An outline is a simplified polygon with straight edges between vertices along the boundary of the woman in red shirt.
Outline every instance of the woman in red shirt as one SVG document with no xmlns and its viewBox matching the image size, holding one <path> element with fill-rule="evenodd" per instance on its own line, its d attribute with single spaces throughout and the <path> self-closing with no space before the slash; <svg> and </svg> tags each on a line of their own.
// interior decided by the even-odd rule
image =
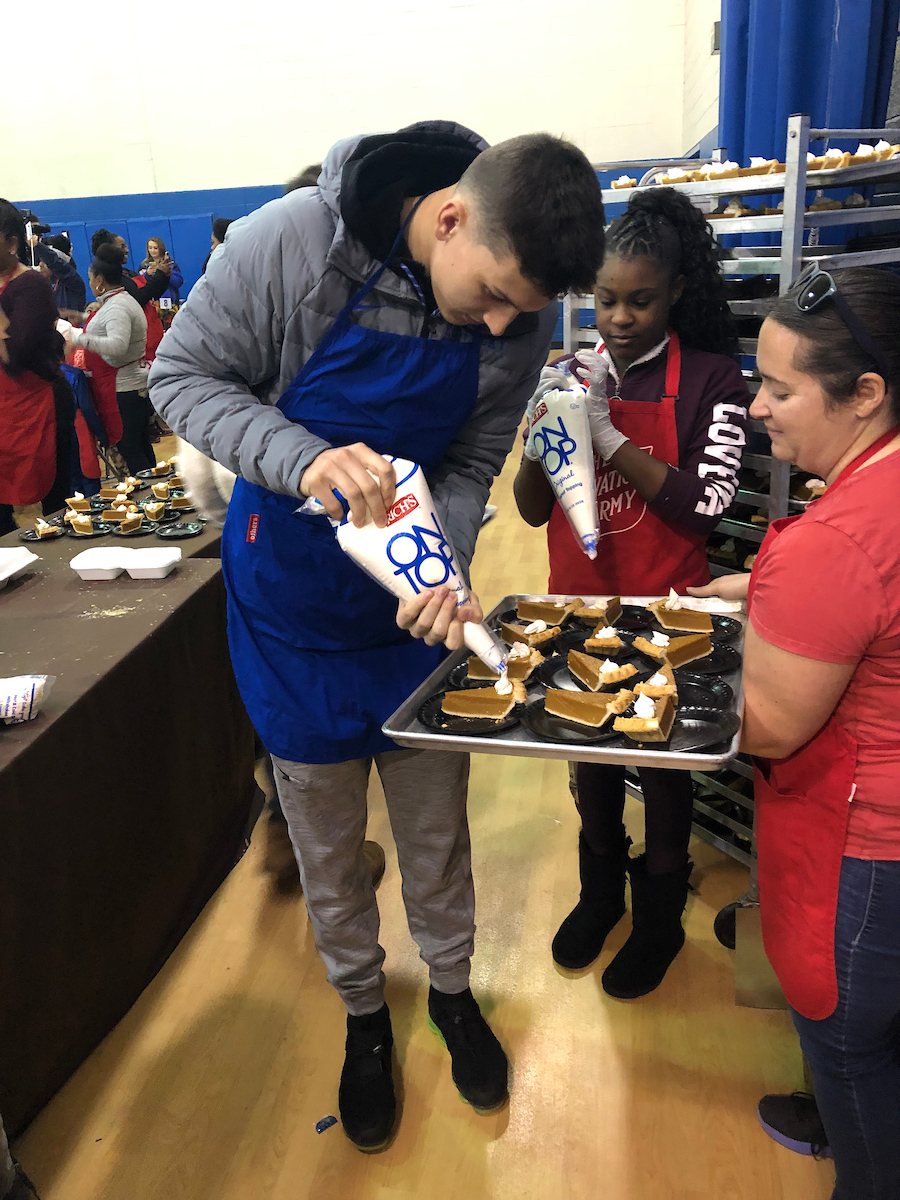
<svg viewBox="0 0 900 1200">
<path fill-rule="evenodd" d="M 731 576 L 697 591 L 730 596 L 747 594 L 749 619 L 744 652 L 745 717 L 742 749 L 755 756 L 755 793 L 761 916 L 765 948 L 781 982 L 812 1071 L 818 1107 L 836 1167 L 839 1200 L 896 1200 L 900 1195 L 900 536 L 900 278 L 876 268 L 848 269 L 828 275 L 813 268 L 777 306 L 762 327 L 757 355 L 763 386 L 749 411 L 767 424 L 773 455 L 822 476 L 829 488 L 803 515 L 773 523 L 750 576 Z"/>
<path fill-rule="evenodd" d="M 600 531 L 597 559 L 590 561 L 573 535 L 540 464 L 527 444 L 514 490 L 521 515 L 532 526 L 548 525 L 550 592 L 572 595 L 654 595 L 705 583 L 710 577 L 704 542 L 734 497 L 744 444 L 749 394 L 735 358 L 737 338 L 725 296 L 715 241 L 702 214 L 682 195 L 661 187 L 634 196 L 624 216 L 611 224 L 605 258 L 595 286 L 596 320 L 601 340 L 596 352 L 581 352 L 596 378 L 590 390 Z M 580 900 L 558 931 L 551 947 L 556 963 L 568 969 L 584 968 L 597 958 L 609 933 L 625 912 L 625 878 L 631 878 L 633 933 L 602 975 L 603 988 L 616 998 L 636 998 L 656 988 L 685 942 L 682 921 L 691 869 L 688 850 L 694 808 L 690 773 L 642 768 L 639 773 L 645 802 L 646 854 L 631 859 L 622 819 L 625 799 L 625 767 L 581 763 L 577 765 L 577 802 L 583 825 L 579 840 Z M 547 366 L 531 404 L 548 389 L 571 386 L 561 369 Z"/>
</svg>

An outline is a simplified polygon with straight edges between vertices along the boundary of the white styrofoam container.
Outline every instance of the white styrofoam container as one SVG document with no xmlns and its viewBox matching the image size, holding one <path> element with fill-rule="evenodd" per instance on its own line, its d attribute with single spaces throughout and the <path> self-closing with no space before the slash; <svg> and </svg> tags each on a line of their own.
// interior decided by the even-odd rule
<svg viewBox="0 0 900 1200">
<path fill-rule="evenodd" d="M 70 567 L 84 580 L 113 580 L 125 570 L 129 556 L 136 552 L 126 547 L 104 546 L 89 548 L 75 556 L 70 562 Z"/>
<path fill-rule="evenodd" d="M 135 549 L 131 550 L 126 566 L 129 575 L 135 579 L 160 579 L 166 577 L 175 567 L 182 558 L 182 550 L 178 547 L 171 548 L 159 548 Z"/>
<path fill-rule="evenodd" d="M 0 588 L 4 587 L 11 579 L 15 579 L 27 571 L 31 563 L 38 560 L 39 556 L 33 553 L 24 547 L 8 549 L 0 549 Z"/>
</svg>

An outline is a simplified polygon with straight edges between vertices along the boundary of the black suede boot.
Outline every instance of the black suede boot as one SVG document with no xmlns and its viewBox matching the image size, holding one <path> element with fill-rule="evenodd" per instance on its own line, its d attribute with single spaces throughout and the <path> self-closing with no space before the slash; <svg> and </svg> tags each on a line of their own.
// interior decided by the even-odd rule
<svg viewBox="0 0 900 1200">
<path fill-rule="evenodd" d="M 623 828 L 621 844 L 617 849 L 607 854 L 597 855 L 588 846 L 583 833 L 579 834 L 579 864 L 581 884 L 580 900 L 561 925 L 552 943 L 552 956 L 558 965 L 571 970 L 587 967 L 597 958 L 609 933 L 625 913 L 625 874 L 631 840 L 626 837 Z"/>
<path fill-rule="evenodd" d="M 658 987 L 684 943 L 685 937 L 681 921 L 688 893 L 688 882 L 693 865 L 689 859 L 680 870 L 661 875 L 649 875 L 646 866 L 646 859 L 643 855 L 629 862 L 628 871 L 631 881 L 633 929 L 630 937 L 602 975 L 602 984 L 605 991 L 616 998 L 631 999 L 645 995 Z"/>
<path fill-rule="evenodd" d="M 396 1105 L 392 1073 L 392 1054 L 393 1042 L 389 1010 L 385 1005 L 373 1015 L 347 1017 L 346 1053 L 339 1089 L 339 1109 L 345 1134 L 360 1150 L 369 1151 L 382 1149 L 389 1143 L 393 1134 L 396 1117 Z"/>
<path fill-rule="evenodd" d="M 501 1106 L 508 1099 L 508 1060 L 498 1040 L 485 1020 L 470 989 L 457 994 L 442 993 L 431 987 L 429 991 L 428 1006 L 430 1022 L 443 1041 L 451 1056 L 453 1080 L 463 1099 L 478 1110 L 489 1111 Z"/>
</svg>

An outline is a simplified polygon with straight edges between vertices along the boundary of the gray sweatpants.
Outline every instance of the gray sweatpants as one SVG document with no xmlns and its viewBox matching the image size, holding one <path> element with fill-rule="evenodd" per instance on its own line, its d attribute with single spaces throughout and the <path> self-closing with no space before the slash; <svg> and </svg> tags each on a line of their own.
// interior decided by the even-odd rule
<svg viewBox="0 0 900 1200">
<path fill-rule="evenodd" d="M 375 893 L 363 851 L 367 820 L 367 785 L 373 759 L 358 759 L 338 764 L 312 765 L 273 758 L 278 794 L 296 855 L 316 944 L 326 966 L 329 979 L 353 1016 L 374 1013 L 384 1004 L 384 952 L 378 941 L 380 922 Z M 436 989 L 450 994 L 464 990 L 469 984 L 470 959 L 474 948 L 474 889 L 466 808 L 469 756 L 437 751 L 396 751 L 376 755 L 374 761 L 382 782 L 402 879 L 402 892 L 409 928 Z"/>
<path fill-rule="evenodd" d="M 0 1119 L 0 1200 L 11 1191 L 15 1180 L 15 1172 L 9 1150 L 6 1136 L 1 1117 Z"/>
</svg>

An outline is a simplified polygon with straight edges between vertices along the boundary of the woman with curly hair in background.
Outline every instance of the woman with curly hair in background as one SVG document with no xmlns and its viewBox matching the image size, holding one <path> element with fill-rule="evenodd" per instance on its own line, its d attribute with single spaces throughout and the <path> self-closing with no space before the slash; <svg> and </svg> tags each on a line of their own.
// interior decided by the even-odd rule
<svg viewBox="0 0 900 1200">
<path fill-rule="evenodd" d="M 573 385 L 565 366 L 580 372 L 587 385 L 594 445 L 600 534 L 597 559 L 590 561 L 574 538 L 529 438 L 514 486 L 522 517 L 532 526 L 548 525 L 550 569 L 549 592 L 573 595 L 661 594 L 710 581 L 704 542 L 734 497 L 744 444 L 749 395 L 735 358 L 738 342 L 725 298 L 715 242 L 703 216 L 685 196 L 660 187 L 633 197 L 624 215 L 611 225 L 603 264 L 595 285 L 598 347 L 545 368 L 528 413 L 548 390 Z M 608 934 L 624 914 L 626 873 L 631 880 L 633 933 L 602 975 L 605 991 L 618 998 L 635 998 L 656 989 L 684 943 L 682 920 L 691 869 L 688 850 L 692 819 L 692 787 L 689 772 L 640 769 L 646 820 L 646 853 L 632 860 L 622 819 L 625 795 L 623 766 L 577 764 L 577 803 L 583 826 L 578 845 L 582 896 L 553 939 L 553 957 L 559 965 L 571 969 L 586 967 L 598 957 Z"/>
</svg>

